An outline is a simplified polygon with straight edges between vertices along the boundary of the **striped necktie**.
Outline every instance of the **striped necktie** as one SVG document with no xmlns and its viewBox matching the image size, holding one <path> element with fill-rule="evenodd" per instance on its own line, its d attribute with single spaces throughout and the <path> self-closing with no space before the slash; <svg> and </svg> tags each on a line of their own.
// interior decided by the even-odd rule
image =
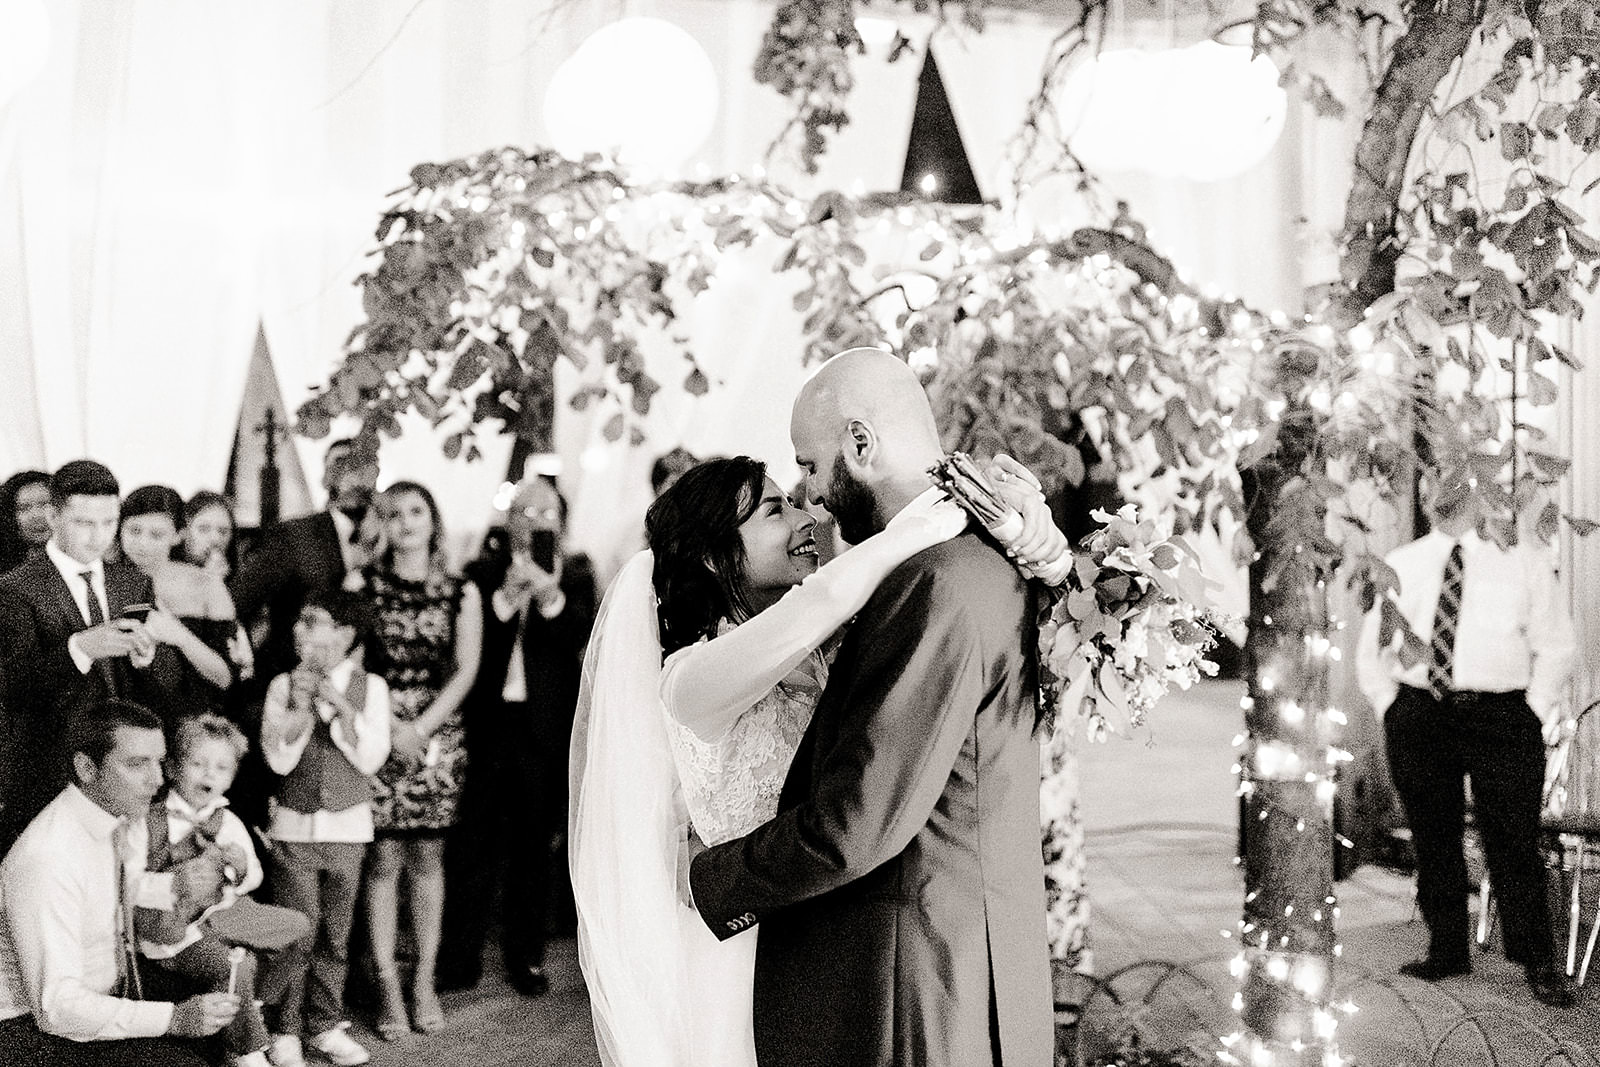
<svg viewBox="0 0 1600 1067">
<path fill-rule="evenodd" d="M 142 1000 L 142 986 L 139 974 L 133 903 L 128 891 L 127 880 L 127 866 L 129 825 L 127 819 L 119 820 L 113 835 L 114 866 L 117 912 L 115 925 L 118 943 L 118 986 L 117 995 L 127 999 Z"/>
<path fill-rule="evenodd" d="M 1462 595 L 1463 559 L 1462 546 L 1458 541 L 1453 547 L 1445 566 L 1431 640 L 1431 656 L 1428 674 L 1428 687 L 1435 699 L 1443 700 L 1452 689 L 1453 675 L 1453 660 Z"/>
</svg>

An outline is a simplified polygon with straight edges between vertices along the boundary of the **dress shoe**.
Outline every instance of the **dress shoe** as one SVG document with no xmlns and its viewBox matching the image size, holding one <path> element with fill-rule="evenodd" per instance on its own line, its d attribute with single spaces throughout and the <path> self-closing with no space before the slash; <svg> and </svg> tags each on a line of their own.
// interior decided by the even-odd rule
<svg viewBox="0 0 1600 1067">
<path fill-rule="evenodd" d="M 1432 982 L 1450 977 L 1469 974 L 1471 970 L 1470 959 L 1449 959 L 1432 955 L 1400 965 L 1400 973 L 1420 980 Z"/>
<path fill-rule="evenodd" d="M 508 978 L 511 984 L 521 994 L 528 997 L 539 997 L 547 993 L 549 989 L 548 977 L 541 966 L 526 965 L 509 968 Z"/>
<path fill-rule="evenodd" d="M 1526 971 L 1526 979 L 1535 998 L 1545 1005 L 1557 1008 L 1571 1007 L 1575 1002 L 1575 996 L 1564 974 L 1552 965 L 1529 966 Z"/>
</svg>

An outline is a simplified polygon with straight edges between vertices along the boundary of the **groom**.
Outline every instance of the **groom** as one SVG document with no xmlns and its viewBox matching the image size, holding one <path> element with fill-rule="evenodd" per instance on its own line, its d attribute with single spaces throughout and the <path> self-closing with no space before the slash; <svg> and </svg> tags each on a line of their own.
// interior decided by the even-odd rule
<svg viewBox="0 0 1600 1067">
<path fill-rule="evenodd" d="M 851 625 L 783 789 L 778 816 L 751 833 L 696 855 L 688 875 L 694 904 L 715 935 L 724 940 L 759 922 L 754 998 L 755 1041 L 761 1067 L 875 1065 L 1049 1067 L 1053 1042 L 1039 822 L 1039 748 L 1033 737 L 1036 677 L 1033 598 L 1025 581 L 999 551 L 971 530 L 910 559 L 885 580 Z M 804 387 L 794 406 L 790 432 L 813 499 L 828 506 L 846 540 L 857 544 L 930 487 L 925 470 L 942 456 L 939 438 L 925 394 L 911 369 L 888 353 L 858 348 L 832 358 Z"/>
</svg>

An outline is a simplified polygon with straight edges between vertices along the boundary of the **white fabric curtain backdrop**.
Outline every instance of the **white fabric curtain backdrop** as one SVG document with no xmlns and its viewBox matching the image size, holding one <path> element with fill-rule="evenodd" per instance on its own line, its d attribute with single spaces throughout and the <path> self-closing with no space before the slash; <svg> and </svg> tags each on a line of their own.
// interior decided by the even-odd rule
<svg viewBox="0 0 1600 1067">
<path fill-rule="evenodd" d="M 91 454 L 109 462 L 128 486 L 160 480 L 184 492 L 222 484 L 256 330 L 262 328 L 291 411 L 327 373 L 362 312 L 353 279 L 367 267 L 386 193 L 405 184 L 411 166 L 507 144 L 545 144 L 544 95 L 557 66 L 593 31 L 623 15 L 652 15 L 680 25 L 704 47 L 721 83 L 713 134 L 685 168 L 690 174 L 751 170 L 783 123 L 788 105 L 749 73 L 774 5 L 764 0 L 622 0 L 596 5 L 520 0 L 376 0 L 356 6 L 325 0 L 263 6 L 228 0 L 55 0 L 46 70 L 0 111 L 0 475 Z M 772 462 L 781 482 L 794 477 L 786 436 L 788 404 L 803 374 L 793 281 L 769 273 L 776 251 L 758 247 L 690 310 L 692 347 L 716 383 L 706 398 L 659 393 L 643 447 L 602 443 L 599 412 L 559 414 L 557 432 L 576 538 L 605 562 L 632 546 L 648 493 L 646 472 L 654 456 L 680 443 L 701 454 L 747 452 Z M 1330 256 L 1306 256 L 1297 214 L 1326 247 L 1340 215 L 1353 131 L 1309 118 L 1294 101 L 1284 135 L 1266 161 L 1238 180 L 1197 184 L 1118 174 L 1106 178 L 1190 280 L 1295 312 L 1303 285 L 1332 277 Z M 942 30 L 933 43 L 974 170 L 986 195 L 1006 201 L 1004 157 L 1057 26 L 996 10 L 984 35 Z M 833 140 L 816 177 L 774 168 L 797 192 L 895 188 L 900 178 L 922 57 L 912 53 L 891 66 L 874 57 L 857 60 L 850 126 Z M 480 464 L 444 461 L 433 434 L 416 421 L 383 450 L 384 481 L 410 476 L 433 487 L 463 542 L 490 518 L 488 502 L 504 474 L 508 443 L 489 444 Z M 1108 44 L 1191 44 L 1195 29 L 1114 20 Z M 1052 226 L 1084 222 L 1081 205 L 1043 195 L 1028 210 Z M 315 486 L 324 442 L 295 442 Z M 919 46 L 932 23 L 890 8 Z M 682 365 L 668 363 L 661 373 L 670 386 Z"/>
</svg>

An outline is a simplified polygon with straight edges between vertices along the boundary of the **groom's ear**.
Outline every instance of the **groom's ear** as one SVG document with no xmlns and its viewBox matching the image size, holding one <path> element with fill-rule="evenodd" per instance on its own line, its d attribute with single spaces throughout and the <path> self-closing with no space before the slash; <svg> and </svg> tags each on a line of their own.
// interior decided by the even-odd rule
<svg viewBox="0 0 1600 1067">
<path fill-rule="evenodd" d="M 846 427 L 842 453 L 849 468 L 859 472 L 868 468 L 877 455 L 880 443 L 873 427 L 862 419 L 850 420 Z"/>
</svg>

